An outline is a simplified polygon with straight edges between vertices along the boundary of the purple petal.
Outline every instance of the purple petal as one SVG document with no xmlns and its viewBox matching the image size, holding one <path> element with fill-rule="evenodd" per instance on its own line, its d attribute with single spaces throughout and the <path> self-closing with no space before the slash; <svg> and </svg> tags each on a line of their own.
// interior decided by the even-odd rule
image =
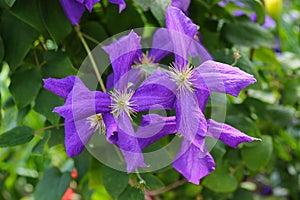
<svg viewBox="0 0 300 200">
<path fill-rule="evenodd" d="M 112 73 L 108 75 L 106 81 L 106 90 L 108 91 L 113 88 L 114 84 L 114 73 Z"/>
<path fill-rule="evenodd" d="M 135 92 L 131 100 L 135 105 L 134 109 L 138 112 L 149 110 L 165 109 L 170 110 L 173 108 L 174 99 L 175 97 L 174 92 L 176 87 L 175 83 L 171 81 L 168 77 L 168 73 L 164 72 L 160 72 L 160 69 L 159 69 L 155 72 L 145 80 L 142 84 Z"/>
<path fill-rule="evenodd" d="M 209 98 L 210 94 L 208 90 L 204 90 L 196 89 L 195 88 L 194 93 L 196 97 L 198 102 L 197 102 L 199 107 L 202 112 L 204 112 L 207 102 Z"/>
<path fill-rule="evenodd" d="M 210 119 L 207 121 L 208 125 L 208 129 L 207 136 L 215 138 L 220 140 L 225 144 L 234 148 L 237 148 L 240 143 L 246 142 L 250 142 L 260 140 L 260 139 L 252 137 L 249 136 L 241 132 L 233 127 L 226 124 L 220 123 L 215 121 L 211 119 Z"/>
<path fill-rule="evenodd" d="M 153 58 L 155 63 L 157 63 L 162 59 L 167 56 L 170 55 L 173 50 L 173 45 L 171 41 L 170 40 L 170 36 L 168 30 L 163 28 L 159 28 L 154 34 L 152 43 L 152 47 L 150 50 L 148 55 Z"/>
<path fill-rule="evenodd" d="M 192 22 L 190 18 L 189 18 L 179 9 L 175 7 L 171 6 L 170 5 L 167 9 L 166 14 L 166 25 L 168 30 L 172 30 L 187 36 L 193 39 L 197 31 L 197 25 L 196 25 Z"/>
<path fill-rule="evenodd" d="M 276 23 L 275 20 L 274 20 L 268 15 L 266 15 L 265 22 L 262 26 L 263 28 L 267 29 L 271 28 L 269 29 L 274 29 L 276 27 Z"/>
<path fill-rule="evenodd" d="M 91 12 L 93 7 L 96 3 L 100 1 L 101 0 L 86 0 L 85 2 L 85 6 L 89 11 L 90 12 Z"/>
<path fill-rule="evenodd" d="M 207 125 L 205 117 L 200 108 L 197 97 L 193 92 L 187 91 L 183 93 L 180 93 L 176 100 L 175 101 L 175 108 L 177 124 L 177 128 L 178 132 L 182 134 L 186 140 L 187 140 L 191 142 L 199 148 L 202 148 L 203 145 L 199 143 L 197 139 L 196 140 L 196 135 L 205 136 L 207 129 Z"/>
<path fill-rule="evenodd" d="M 235 0 L 224 0 L 220 2 L 219 1 L 218 5 L 224 7 L 230 2 L 232 2 L 237 6 L 241 7 L 245 7 L 245 4 L 239 1 Z"/>
<path fill-rule="evenodd" d="M 119 12 L 123 12 L 121 11 L 123 10 L 126 8 L 126 4 L 124 0 L 109 0 L 110 3 L 117 4 L 119 5 Z"/>
<path fill-rule="evenodd" d="M 238 67 L 233 67 L 229 65 L 213 61 L 206 61 L 197 68 L 195 69 L 197 73 L 195 73 L 195 80 L 193 80 L 193 87 L 203 89 L 201 88 L 205 87 L 211 92 L 218 92 L 223 93 L 230 94 L 234 96 L 238 96 L 239 92 L 244 88 L 253 83 L 257 81 L 253 76 L 247 73 L 242 71 Z"/>
<path fill-rule="evenodd" d="M 150 84 L 146 85 L 143 85 L 138 88 L 131 99 L 132 103 L 133 101 L 135 111 L 139 112 L 149 110 L 156 110 L 165 109 L 170 110 L 173 108 L 174 98 L 174 93 L 168 89 L 164 86 L 159 84 Z"/>
<path fill-rule="evenodd" d="M 224 1 L 220 1 L 218 4 L 219 6 L 224 7 L 228 4 L 229 0 L 222 0 Z"/>
<path fill-rule="evenodd" d="M 116 121 L 114 117 L 111 113 L 103 113 L 102 116 L 106 129 L 106 137 L 107 141 L 113 144 L 115 144 L 117 142 L 118 138 L 118 129 Z"/>
<path fill-rule="evenodd" d="M 166 14 L 166 25 L 167 27 L 170 31 L 170 36 L 173 43 L 175 56 L 175 60 L 179 67 L 184 67 L 188 62 L 188 51 L 190 47 L 190 43 L 192 42 L 194 37 L 197 32 L 197 26 L 179 9 L 175 7 L 171 6 L 170 5 L 167 9 Z"/>
<path fill-rule="evenodd" d="M 142 120 L 139 128 L 136 134 L 139 138 L 139 142 L 141 149 L 145 149 L 144 148 L 160 139 L 169 134 L 173 134 L 173 133 L 177 132 L 176 124 L 176 120 L 175 117 L 163 117 L 156 114 L 147 114 L 149 115 L 144 115 L 142 116 Z"/>
<path fill-rule="evenodd" d="M 177 85 L 173 82 L 175 81 L 171 80 L 170 73 L 167 71 L 162 71 L 159 67 L 156 71 L 145 80 L 144 81 L 141 86 L 144 85 L 158 84 L 167 88 L 175 94 L 177 91 Z"/>
<path fill-rule="evenodd" d="M 67 17 L 73 26 L 74 25 L 79 25 L 79 21 L 85 9 L 84 5 L 76 1 L 72 0 L 60 0 L 60 2 L 65 13 Z"/>
<path fill-rule="evenodd" d="M 169 77 L 169 73 L 167 72 L 161 72 L 159 68 L 153 73 L 153 74 L 148 77 L 136 91 L 131 99 L 134 103 L 136 106 L 135 108 L 137 112 L 153 109 L 168 109 L 168 110 L 172 109 L 175 96 L 176 89 L 176 85 Z M 151 101 L 148 100 L 151 99 Z"/>
<path fill-rule="evenodd" d="M 245 11 L 241 10 L 235 10 L 233 13 L 234 16 L 241 16 L 246 14 Z M 252 21 L 256 21 L 256 15 L 255 17 L 254 15 L 255 18 L 254 19 L 252 18 L 251 17 L 253 17 L 251 14 L 250 16 L 251 19 Z"/>
<path fill-rule="evenodd" d="M 70 157 L 76 156 L 76 155 L 80 154 L 86 144 L 87 144 L 95 130 L 95 128 L 91 128 L 90 126 L 90 122 L 88 120 L 82 119 L 84 120 L 79 120 L 75 122 L 72 120 L 65 120 L 65 146 L 67 154 Z"/>
<path fill-rule="evenodd" d="M 129 35 L 125 36 L 124 36 L 118 40 L 107 46 L 104 46 L 103 49 L 109 54 L 110 60 L 112 63 L 112 65 L 114 73 L 114 88 L 121 91 L 122 90 L 127 87 L 126 76 L 127 76 L 127 72 L 130 70 L 137 53 L 138 50 L 141 49 L 141 37 L 137 35 L 134 31 L 131 31 Z M 121 77 L 124 76 L 123 78 Z"/>
<path fill-rule="evenodd" d="M 233 1 L 235 5 L 241 7 L 245 7 L 245 4 L 243 2 L 235 0 L 232 0 L 232 3 Z"/>
<path fill-rule="evenodd" d="M 173 163 L 173 167 L 179 172 L 190 182 L 195 184 L 199 184 L 200 183 L 200 179 L 212 172 L 215 168 L 215 163 L 212 157 L 209 153 L 205 153 L 201 152 L 199 148 L 186 140 L 183 140 L 181 148 L 175 159 Z"/>
<path fill-rule="evenodd" d="M 186 13 L 189 7 L 190 3 L 191 0 L 172 0 L 172 1 L 171 5 L 180 9 L 184 12 Z"/>
<path fill-rule="evenodd" d="M 97 92 L 91 91 L 84 85 L 80 79 L 76 79 L 75 83 L 74 81 L 74 86 L 72 90 L 69 94 L 64 105 L 59 107 L 54 108 L 54 112 L 56 112 L 66 119 L 70 120 L 73 119 L 77 120 L 86 118 L 95 114 L 100 113 L 110 112 L 111 110 L 110 106 L 111 104 L 111 99 L 109 95 L 101 92 L 95 91 Z"/>
<path fill-rule="evenodd" d="M 144 158 L 137 138 L 131 123 L 129 116 L 126 114 L 119 116 L 117 120 L 118 128 L 118 139 L 116 143 L 122 152 L 124 156 L 125 160 L 127 164 L 127 172 L 129 173 L 139 167 L 146 167 L 146 165 L 144 162 Z"/>
<path fill-rule="evenodd" d="M 62 79 L 58 79 L 52 78 L 43 79 L 44 83 L 44 88 L 48 90 L 61 97 L 66 99 L 69 94 L 71 91 L 74 85 L 75 80 L 78 79 L 76 76 L 69 76 L 67 77 Z"/>
<path fill-rule="evenodd" d="M 135 90 L 138 85 L 141 81 L 144 76 L 144 71 L 141 70 L 137 68 L 134 68 L 132 69 L 126 73 L 126 76 L 122 76 L 120 80 L 121 81 L 126 78 L 127 79 L 123 81 L 125 82 L 132 83 L 132 86 L 126 89 L 131 89 Z M 106 87 L 107 91 L 108 91 L 114 87 L 113 83 L 114 79 L 114 73 L 112 73 L 107 76 Z"/>
</svg>

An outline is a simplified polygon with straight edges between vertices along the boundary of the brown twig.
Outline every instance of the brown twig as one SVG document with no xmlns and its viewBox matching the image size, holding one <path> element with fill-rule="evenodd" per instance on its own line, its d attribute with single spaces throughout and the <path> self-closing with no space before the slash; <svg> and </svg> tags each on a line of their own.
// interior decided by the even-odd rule
<svg viewBox="0 0 300 200">
<path fill-rule="evenodd" d="M 160 194 L 176 188 L 184 184 L 185 182 L 186 184 L 186 180 L 184 179 L 183 179 L 179 181 L 171 184 L 167 186 L 157 190 L 145 190 L 145 195 L 148 196 L 156 196 Z"/>
</svg>

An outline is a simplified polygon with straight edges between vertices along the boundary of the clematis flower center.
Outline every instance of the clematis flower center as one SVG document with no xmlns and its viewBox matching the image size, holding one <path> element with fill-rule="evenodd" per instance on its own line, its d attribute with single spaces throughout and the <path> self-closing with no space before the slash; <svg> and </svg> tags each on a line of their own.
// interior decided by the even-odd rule
<svg viewBox="0 0 300 200">
<path fill-rule="evenodd" d="M 170 67 L 170 71 L 171 79 L 175 82 L 178 87 L 179 92 L 181 93 L 185 90 L 187 89 L 192 92 L 193 91 L 192 84 L 191 80 L 193 76 L 193 66 L 192 66 L 189 64 L 182 68 L 180 67 L 175 67 L 174 65 Z"/>
<path fill-rule="evenodd" d="M 148 52 L 144 53 L 143 53 L 141 57 L 140 56 L 138 62 L 136 62 L 134 67 L 145 66 L 157 66 L 157 63 L 153 62 L 155 61 L 155 58 L 151 56 L 149 56 Z"/>
<path fill-rule="evenodd" d="M 112 102 L 111 106 L 112 110 L 111 113 L 118 117 L 122 114 L 126 113 L 129 116 L 135 113 L 135 111 L 133 108 L 133 103 L 131 100 L 132 95 L 133 97 L 134 91 L 126 91 L 128 90 L 122 91 L 115 90 L 111 92 L 111 96 Z"/>
<path fill-rule="evenodd" d="M 95 128 L 97 131 L 99 128 L 100 133 L 105 133 L 106 129 L 105 125 L 103 121 L 102 115 L 100 114 L 97 114 L 93 115 L 87 118 L 87 119 L 90 123 L 90 128 Z"/>
</svg>

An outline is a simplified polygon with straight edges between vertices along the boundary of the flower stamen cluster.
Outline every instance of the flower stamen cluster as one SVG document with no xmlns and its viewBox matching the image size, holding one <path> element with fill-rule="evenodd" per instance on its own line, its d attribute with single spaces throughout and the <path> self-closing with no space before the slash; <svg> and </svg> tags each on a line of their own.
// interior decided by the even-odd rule
<svg viewBox="0 0 300 200">
<path fill-rule="evenodd" d="M 150 57 L 148 52 L 145 53 L 143 53 L 142 56 L 141 55 L 138 59 L 138 62 L 135 62 L 135 65 L 132 67 L 148 66 L 156 66 L 159 64 L 155 63 L 155 58 L 151 56 Z"/>
<path fill-rule="evenodd" d="M 133 101 L 131 101 L 131 97 L 133 96 L 134 92 L 135 91 L 129 91 L 125 90 L 121 91 L 115 90 L 111 92 L 111 98 L 112 102 L 111 106 L 112 110 L 111 112 L 114 116 L 118 117 L 126 113 L 129 116 L 136 113 L 133 107 Z"/>
<path fill-rule="evenodd" d="M 94 115 L 93 115 L 87 118 L 87 119 L 90 123 L 90 128 L 93 129 L 95 128 L 95 130 L 99 130 L 100 133 L 105 133 L 106 131 L 106 127 L 103 121 L 102 115 L 100 114 L 96 114 Z"/>
<path fill-rule="evenodd" d="M 176 84 L 178 88 L 177 88 L 180 94 L 181 93 L 184 91 L 186 91 L 186 89 L 192 92 L 193 90 L 192 83 L 191 81 L 193 77 L 193 71 L 194 67 L 192 65 L 188 64 L 184 67 L 178 67 L 174 66 L 174 62 L 169 69 L 170 69 L 170 72 L 171 78 Z"/>
</svg>

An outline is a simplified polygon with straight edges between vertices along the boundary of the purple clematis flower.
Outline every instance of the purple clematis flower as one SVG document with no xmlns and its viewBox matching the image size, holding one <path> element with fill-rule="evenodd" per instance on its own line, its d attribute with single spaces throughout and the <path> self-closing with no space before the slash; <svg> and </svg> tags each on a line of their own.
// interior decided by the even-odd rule
<svg viewBox="0 0 300 200">
<path fill-rule="evenodd" d="M 98 91 L 89 91 L 79 78 L 73 76 L 62 79 L 56 79 L 50 78 L 44 80 L 44 87 L 56 94 L 66 99 L 66 103 L 62 106 L 56 108 L 53 110 L 65 118 L 65 130 L 66 134 L 65 143 L 67 154 L 72 157 L 79 154 L 96 130 L 102 128 L 106 128 L 106 137 L 108 142 L 115 144 L 119 147 L 123 154 L 127 165 L 127 171 L 130 172 L 139 167 L 146 167 L 138 140 L 131 123 L 130 116 L 133 113 L 148 110 L 158 105 L 165 109 L 171 109 L 174 99 L 172 99 L 172 91 L 153 83 L 143 83 L 135 92 L 128 86 L 128 79 L 127 73 L 130 69 L 133 61 L 137 52 L 140 48 L 140 42 L 141 38 L 132 31 L 129 35 L 124 37 L 108 46 L 102 47 L 109 53 L 114 73 L 114 90 L 109 94 Z M 150 97 L 153 101 L 148 101 Z"/>
<path fill-rule="evenodd" d="M 96 3 L 100 1 L 101 0 L 60 0 L 60 2 L 65 13 L 72 25 L 79 25 L 79 21 L 83 14 L 85 10 L 85 8 L 88 9 L 89 12 L 91 12 L 93 7 Z M 119 6 L 119 12 L 121 12 L 126 6 L 126 4 L 124 0 L 110 0 L 108 1 L 114 4 L 118 4 Z"/>
<path fill-rule="evenodd" d="M 161 72 L 159 69 L 144 82 L 151 82 L 161 84 L 173 91 L 175 97 L 174 106 L 176 114 L 176 123 L 177 131 L 184 136 L 181 148 L 176 157 L 173 163 L 173 167 L 187 178 L 191 182 L 199 184 L 200 179 L 214 170 L 214 161 L 206 149 L 204 137 L 207 135 L 208 124 L 203 113 L 207 100 L 211 92 L 217 92 L 229 94 L 237 96 L 242 89 L 256 81 L 253 76 L 246 73 L 237 68 L 221 63 L 209 60 L 204 62 L 197 68 L 193 68 L 188 61 L 188 55 L 194 47 L 192 38 L 194 37 L 197 31 L 197 26 L 179 9 L 172 6 L 168 6 L 166 14 L 166 23 L 172 41 L 175 54 L 175 61 L 170 72 Z"/>
<path fill-rule="evenodd" d="M 159 65 L 159 62 L 164 58 L 170 55 L 174 52 L 173 47 L 172 41 L 170 39 L 170 30 L 164 28 L 160 28 L 155 31 L 153 38 L 151 49 L 145 53 L 142 50 L 141 44 L 140 46 L 141 49 L 138 50 L 134 60 L 134 62 L 130 70 L 127 75 L 129 80 L 136 85 L 143 79 L 147 77 L 155 71 Z M 207 60 L 212 60 L 212 58 L 208 51 L 203 46 L 198 39 L 200 34 L 196 31 L 194 37 L 193 35 L 190 39 L 196 38 L 193 44 L 193 48 L 190 49 L 191 56 L 199 58 L 203 62 Z M 112 72 L 107 78 L 107 88 L 112 88 L 113 86 L 114 75 Z M 124 47 L 119 47 L 126 49 L 126 44 L 124 44 Z M 110 50 L 111 52 L 114 50 Z"/>
<path fill-rule="evenodd" d="M 184 175 L 191 183 L 199 184 L 199 177 L 203 178 L 202 177 L 206 174 L 210 173 L 211 169 L 214 169 L 215 165 L 214 161 L 211 155 L 207 152 L 200 151 L 197 147 L 187 140 L 183 140 L 182 147 L 185 151 L 181 153 L 181 157 L 175 158 L 173 165 L 177 166 L 177 170 Z M 152 143 L 162 138 L 167 135 L 177 133 L 176 118 L 174 117 L 164 117 L 154 114 L 144 115 L 141 124 L 137 133 L 139 134 L 143 134 L 143 138 L 139 138 L 139 142 L 142 149 L 143 149 Z M 261 139 L 254 138 L 247 135 L 243 133 L 231 126 L 226 124 L 217 122 L 211 119 L 207 120 L 207 128 L 205 136 L 217 139 L 229 146 L 233 148 L 237 148 L 240 143 L 256 141 Z M 200 172 L 202 175 L 198 176 Z"/>
</svg>

